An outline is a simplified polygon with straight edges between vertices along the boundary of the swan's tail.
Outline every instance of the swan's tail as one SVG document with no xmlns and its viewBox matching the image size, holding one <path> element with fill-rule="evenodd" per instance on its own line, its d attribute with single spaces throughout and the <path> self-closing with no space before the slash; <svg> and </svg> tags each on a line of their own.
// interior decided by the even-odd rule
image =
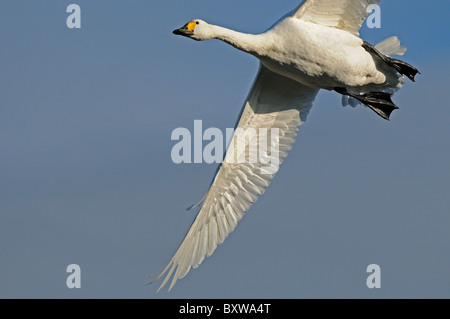
<svg viewBox="0 0 450 319">
<path fill-rule="evenodd" d="M 383 54 L 388 56 L 392 55 L 403 56 L 407 50 L 406 46 L 402 46 L 400 41 L 397 36 L 393 36 L 391 37 L 386 39 L 380 42 L 374 46 L 377 50 Z"/>
</svg>

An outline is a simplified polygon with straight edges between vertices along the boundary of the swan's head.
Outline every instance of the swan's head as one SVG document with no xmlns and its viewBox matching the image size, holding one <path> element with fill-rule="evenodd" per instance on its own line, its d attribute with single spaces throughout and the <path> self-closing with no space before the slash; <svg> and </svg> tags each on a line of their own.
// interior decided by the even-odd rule
<svg viewBox="0 0 450 319">
<path fill-rule="evenodd" d="M 213 33 L 212 26 L 204 21 L 199 19 L 195 19 L 187 23 L 182 27 L 173 31 L 174 34 L 188 37 L 198 41 L 208 40 L 213 38 Z"/>
</svg>

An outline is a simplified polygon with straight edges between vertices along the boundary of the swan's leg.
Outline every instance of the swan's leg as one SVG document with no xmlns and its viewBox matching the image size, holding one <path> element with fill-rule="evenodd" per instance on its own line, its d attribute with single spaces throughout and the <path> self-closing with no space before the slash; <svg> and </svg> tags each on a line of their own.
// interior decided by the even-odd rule
<svg viewBox="0 0 450 319">
<path fill-rule="evenodd" d="M 400 60 L 392 58 L 384 54 L 379 51 L 373 46 L 367 42 L 365 40 L 362 46 L 367 51 L 375 54 L 380 58 L 387 64 L 392 67 L 396 69 L 396 71 L 403 75 L 407 76 L 410 80 L 415 81 L 415 77 L 417 73 L 421 74 L 418 70 L 409 64 Z"/>
<path fill-rule="evenodd" d="M 334 88 L 335 91 L 343 95 L 346 95 L 356 99 L 366 105 L 379 115 L 388 121 L 391 114 L 394 110 L 399 108 L 391 101 L 391 94 L 383 92 L 371 92 L 364 94 L 359 95 L 348 91 L 344 88 L 338 88 Z"/>
</svg>

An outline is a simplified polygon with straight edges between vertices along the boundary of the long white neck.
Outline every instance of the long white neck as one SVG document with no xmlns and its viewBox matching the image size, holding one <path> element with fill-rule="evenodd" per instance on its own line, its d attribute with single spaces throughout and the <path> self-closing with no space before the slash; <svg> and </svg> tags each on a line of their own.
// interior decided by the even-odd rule
<svg viewBox="0 0 450 319">
<path fill-rule="evenodd" d="M 261 35 L 248 34 L 235 31 L 223 27 L 212 25 L 210 25 L 212 33 L 212 38 L 218 39 L 223 41 L 242 51 L 256 55 L 257 55 L 260 50 L 261 46 Z"/>
</svg>

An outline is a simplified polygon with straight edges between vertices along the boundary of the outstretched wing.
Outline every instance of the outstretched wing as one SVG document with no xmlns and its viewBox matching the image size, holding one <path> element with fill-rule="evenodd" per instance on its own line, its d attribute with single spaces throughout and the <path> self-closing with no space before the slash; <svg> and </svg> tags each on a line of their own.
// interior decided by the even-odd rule
<svg viewBox="0 0 450 319">
<path fill-rule="evenodd" d="M 177 280 L 182 278 L 188 273 L 190 269 L 198 267 L 205 257 L 209 257 L 234 229 L 250 207 L 265 190 L 276 173 L 278 166 L 286 157 L 293 145 L 300 125 L 305 121 L 317 93 L 318 89 L 306 87 L 290 79 L 272 72 L 262 65 L 244 107 L 233 138 L 229 146 L 223 163 L 219 169 L 205 197 L 199 212 L 195 220 L 177 251 L 167 266 L 152 282 L 158 280 L 168 272 L 158 291 L 173 277 L 169 290 L 173 287 Z M 250 153 L 264 146 L 266 142 L 267 155 L 264 160 L 250 161 Z M 266 138 L 270 136 L 268 143 L 261 138 L 266 128 L 267 130 Z M 269 130 L 273 132 L 279 132 L 274 141 Z M 272 151 L 278 147 L 278 152 Z"/>
<path fill-rule="evenodd" d="M 359 30 L 369 13 L 367 9 L 370 5 L 379 4 L 380 0 L 305 0 L 299 7 L 292 16 L 303 20 L 330 27 L 341 29 L 349 32 L 359 37 Z"/>
</svg>

